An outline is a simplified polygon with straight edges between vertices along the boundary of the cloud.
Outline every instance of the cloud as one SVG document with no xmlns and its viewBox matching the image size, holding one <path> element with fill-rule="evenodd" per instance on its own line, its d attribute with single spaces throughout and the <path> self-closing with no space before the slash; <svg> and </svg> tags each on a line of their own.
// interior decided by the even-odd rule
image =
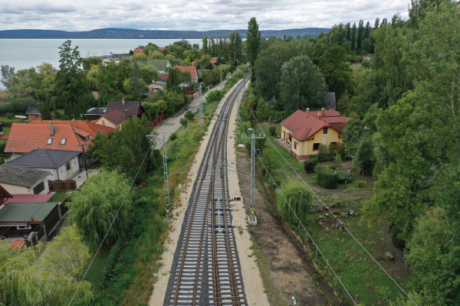
<svg viewBox="0 0 460 306">
<path fill-rule="evenodd" d="M 357 22 L 361 19 L 372 24 L 377 17 L 390 19 L 395 13 L 400 13 L 403 17 L 407 16 L 407 10 L 410 0 L 389 0 L 384 2 L 375 0 L 283 0 L 182 0 L 158 1 L 130 0 L 82 0 L 78 1 L 68 0 L 53 1 L 49 0 L 40 0 L 14 3 L 3 0 L 0 9 L 0 30 L 19 29 L 55 29 L 73 31 L 82 31 L 100 28 L 114 27 L 125 28 L 130 27 L 140 29 L 153 30 L 157 29 L 182 30 L 245 29 L 250 18 L 256 17 L 261 30 L 315 27 L 330 27 L 338 23 Z"/>
</svg>

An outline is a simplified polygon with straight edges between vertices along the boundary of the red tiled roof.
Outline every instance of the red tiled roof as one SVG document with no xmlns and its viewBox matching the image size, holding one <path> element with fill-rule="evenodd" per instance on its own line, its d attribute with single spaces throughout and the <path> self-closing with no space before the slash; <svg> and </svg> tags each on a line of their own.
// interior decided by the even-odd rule
<svg viewBox="0 0 460 306">
<path fill-rule="evenodd" d="M 217 63 L 217 60 L 210 60 L 211 64 L 215 65 L 213 64 Z"/>
<path fill-rule="evenodd" d="M 313 114 L 313 112 L 309 113 L 299 110 L 296 111 L 296 112 L 284 120 L 281 125 L 292 131 L 292 137 L 298 140 L 306 140 L 314 135 L 323 128 L 330 127 L 336 130 L 340 133 L 343 133 L 343 129 L 340 130 L 335 127 L 341 127 L 334 124 L 329 124 L 328 120 L 334 120 L 332 116 L 324 118 L 319 119 L 316 115 L 318 113 Z M 332 115 L 339 112 L 333 111 L 324 111 L 325 115 Z M 346 122 L 348 119 L 345 117 L 341 117 L 346 119 L 344 121 L 340 118 L 340 122 Z M 321 110 L 319 113 L 321 114 Z"/>
<path fill-rule="evenodd" d="M 190 71 L 192 79 L 195 78 L 196 72 L 196 66 L 178 66 L 174 67 L 177 68 L 181 70 L 182 72 L 189 71 Z"/>
<path fill-rule="evenodd" d="M 126 120 L 126 115 L 121 112 L 120 110 L 116 109 L 103 116 L 106 119 L 116 126 L 117 126 L 122 123 Z"/>
<path fill-rule="evenodd" d="M 143 49 L 141 49 L 137 48 L 136 50 L 135 48 L 133 53 L 135 54 L 139 54 L 143 53 Z"/>
<path fill-rule="evenodd" d="M 161 80 L 165 80 L 165 82 L 168 78 L 168 75 L 163 75 L 162 77 L 161 75 Z"/>
<path fill-rule="evenodd" d="M 163 51 L 165 50 L 165 47 L 159 47 L 160 50 Z"/>
<path fill-rule="evenodd" d="M 0 140 L 7 140 L 9 136 L 9 133 L 5 134 L 4 135 L 0 137 Z"/>
<path fill-rule="evenodd" d="M 12 194 L 13 197 L 8 200 L 7 200 L 5 204 L 12 203 L 43 203 L 47 202 L 52 198 L 53 194 Z"/>
<path fill-rule="evenodd" d="M 38 120 L 28 123 L 13 123 L 11 129 L 10 134 L 5 149 L 5 153 L 27 153 L 37 148 L 44 149 L 51 149 L 71 151 L 78 151 L 82 152 L 81 144 L 88 145 L 90 139 L 96 136 L 98 130 L 105 135 L 112 133 L 115 129 L 110 127 L 103 126 L 88 122 L 78 121 L 53 121 L 55 132 L 54 136 L 50 136 L 50 127 L 49 122 Z M 65 145 L 60 143 L 64 137 L 66 140 Z M 49 146 L 47 142 L 50 137 L 52 142 Z M 87 136 L 89 141 L 84 141 Z"/>
</svg>

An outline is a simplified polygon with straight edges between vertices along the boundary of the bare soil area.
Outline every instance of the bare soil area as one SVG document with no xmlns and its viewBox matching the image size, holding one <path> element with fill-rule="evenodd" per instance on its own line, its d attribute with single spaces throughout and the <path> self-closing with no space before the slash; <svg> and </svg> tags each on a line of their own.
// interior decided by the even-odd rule
<svg viewBox="0 0 460 306">
<path fill-rule="evenodd" d="M 293 305 L 292 296 L 296 297 L 297 305 L 342 305 L 326 281 L 319 276 L 304 246 L 283 223 L 275 204 L 271 199 L 270 191 L 258 183 L 259 188 L 263 190 L 263 195 L 256 189 L 256 213 L 258 224 L 249 228 L 258 244 L 262 260 L 268 271 L 262 271 L 262 275 L 266 275 L 264 282 L 270 305 Z M 250 163 L 248 163 L 248 154 L 239 149 L 237 153 L 237 169 L 250 173 Z M 250 180 L 248 176 L 239 174 L 240 187 L 243 198 L 250 199 Z M 244 205 L 247 212 L 249 211 L 249 201 L 245 201 Z"/>
</svg>

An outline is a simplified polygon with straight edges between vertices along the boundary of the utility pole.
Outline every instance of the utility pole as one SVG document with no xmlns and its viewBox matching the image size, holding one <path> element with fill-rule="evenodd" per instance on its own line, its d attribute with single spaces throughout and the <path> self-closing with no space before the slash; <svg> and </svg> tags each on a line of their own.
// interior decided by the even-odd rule
<svg viewBox="0 0 460 306">
<path fill-rule="evenodd" d="M 222 84 L 222 70 L 219 68 L 216 69 L 220 71 L 220 79 L 221 87 L 220 85 L 221 89 L 221 93 L 223 91 Z"/>
<path fill-rule="evenodd" d="M 204 115 L 203 102 L 201 99 L 200 103 L 199 112 L 200 110 L 199 116 L 200 114 L 200 131 L 203 132 L 204 132 L 203 125 L 204 127 Z"/>
<path fill-rule="evenodd" d="M 163 147 L 163 157 L 164 169 L 165 199 L 166 217 L 166 221 L 169 222 L 173 219 L 170 218 L 170 205 L 169 186 L 169 182 L 167 166 L 167 158 L 165 140 L 165 134 L 170 132 L 167 131 L 163 133 L 162 145 Z M 155 139 L 160 140 L 156 135 L 145 135 L 151 140 Z"/>
<path fill-rule="evenodd" d="M 260 134 L 261 135 L 256 137 L 256 136 L 253 129 L 249 128 L 248 130 L 252 131 L 252 133 L 251 137 L 249 137 L 245 134 L 243 135 L 243 139 L 252 141 L 251 142 L 251 196 L 250 211 L 250 215 L 248 216 L 248 220 L 249 224 L 254 225 L 258 224 L 257 223 L 257 219 L 255 215 L 255 164 L 256 164 L 255 160 L 256 150 L 255 146 L 256 142 L 256 139 L 264 139 L 266 135 Z"/>
</svg>

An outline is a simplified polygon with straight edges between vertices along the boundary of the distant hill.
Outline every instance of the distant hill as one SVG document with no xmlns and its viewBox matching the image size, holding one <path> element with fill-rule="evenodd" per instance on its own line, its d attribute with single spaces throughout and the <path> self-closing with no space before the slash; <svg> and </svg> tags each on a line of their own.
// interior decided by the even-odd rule
<svg viewBox="0 0 460 306">
<path fill-rule="evenodd" d="M 212 36 L 217 37 L 227 35 L 232 31 L 228 30 L 196 31 L 180 31 L 158 30 L 145 30 L 129 29 L 107 28 L 89 31 L 73 32 L 54 30 L 36 30 L 32 29 L 16 30 L 6 30 L 0 31 L 0 39 L 183 39 L 199 39 Z M 329 32 L 331 29 L 323 28 L 305 28 L 301 29 L 273 30 L 261 31 L 261 36 L 267 38 L 275 36 L 279 38 L 285 35 L 294 37 L 301 36 L 312 36 L 317 35 L 322 32 Z M 235 30 L 245 38 L 247 30 Z"/>
</svg>

